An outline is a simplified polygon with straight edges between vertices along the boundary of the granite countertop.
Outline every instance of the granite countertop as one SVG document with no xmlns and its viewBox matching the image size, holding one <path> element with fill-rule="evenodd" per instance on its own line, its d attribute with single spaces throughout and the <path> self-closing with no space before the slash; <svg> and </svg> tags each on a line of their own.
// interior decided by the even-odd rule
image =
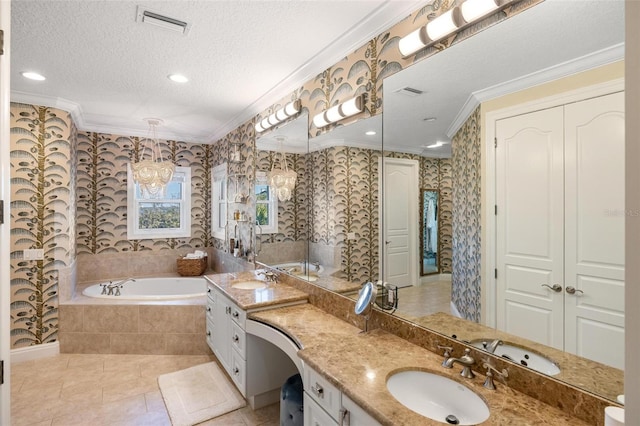
<svg viewBox="0 0 640 426">
<path fill-rule="evenodd" d="M 305 363 L 319 372 L 381 423 L 385 425 L 441 425 L 442 423 L 428 419 L 410 410 L 395 400 L 386 388 L 386 379 L 395 372 L 412 369 L 432 372 L 460 382 L 482 397 L 488 405 L 491 415 L 484 425 L 538 425 L 543 424 L 588 425 L 588 424 L 546 404 L 512 389 L 496 379 L 496 391 L 483 388 L 484 376 L 477 374 L 475 379 L 464 379 L 459 376 L 461 367 L 456 364 L 452 370 L 441 367 L 442 357 L 382 330 L 374 330 L 363 334 L 359 329 L 309 304 L 304 304 L 250 313 L 249 318 L 269 324 L 281 330 L 298 341 L 302 348 L 298 354 Z"/>
<path fill-rule="evenodd" d="M 454 330 L 457 339 L 469 342 L 480 339 L 492 340 L 497 338 L 523 348 L 529 349 L 552 360 L 559 367 L 560 372 L 552 377 L 590 391 L 614 401 L 618 400 L 617 396 L 624 393 L 624 371 L 544 345 L 476 323 L 443 313 L 436 313 L 423 317 L 412 319 L 412 322 L 433 330 L 447 330 L 449 335 Z"/>
<path fill-rule="evenodd" d="M 308 294 L 285 284 L 273 282 L 265 282 L 266 286 L 265 288 L 251 290 L 234 288 L 233 284 L 240 281 L 255 280 L 264 281 L 264 276 L 258 275 L 256 271 L 247 271 L 236 273 L 227 273 L 206 275 L 205 278 L 210 285 L 214 285 L 227 295 L 239 308 L 248 311 L 259 309 L 263 309 L 271 306 L 298 303 L 304 303 L 308 298 Z"/>
</svg>

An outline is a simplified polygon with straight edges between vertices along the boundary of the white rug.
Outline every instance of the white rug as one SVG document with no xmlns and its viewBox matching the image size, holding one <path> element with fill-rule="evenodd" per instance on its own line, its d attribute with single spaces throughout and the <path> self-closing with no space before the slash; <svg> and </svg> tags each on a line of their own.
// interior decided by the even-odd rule
<svg viewBox="0 0 640 426">
<path fill-rule="evenodd" d="M 223 373 L 215 362 L 211 362 L 175 372 L 162 375 L 158 377 L 158 384 L 173 426 L 190 426 L 222 415 L 245 406 L 246 402 L 236 388 Z"/>
</svg>

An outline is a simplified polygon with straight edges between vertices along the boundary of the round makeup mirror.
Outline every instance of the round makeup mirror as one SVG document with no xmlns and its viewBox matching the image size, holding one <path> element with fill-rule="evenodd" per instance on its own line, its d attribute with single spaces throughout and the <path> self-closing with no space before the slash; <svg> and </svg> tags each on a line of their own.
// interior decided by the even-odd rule
<svg viewBox="0 0 640 426">
<path fill-rule="evenodd" d="M 365 326 L 364 331 L 367 332 L 367 326 L 368 320 L 376 298 L 377 288 L 372 282 L 368 282 L 360 289 L 358 298 L 356 302 L 355 309 L 355 313 L 359 315 L 363 315 L 365 319 Z"/>
</svg>

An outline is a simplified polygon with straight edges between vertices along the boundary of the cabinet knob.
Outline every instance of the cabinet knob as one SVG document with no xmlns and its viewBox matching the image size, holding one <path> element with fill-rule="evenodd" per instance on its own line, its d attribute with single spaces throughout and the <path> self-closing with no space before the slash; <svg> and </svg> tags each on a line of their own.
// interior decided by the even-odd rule
<svg viewBox="0 0 640 426">
<path fill-rule="evenodd" d="M 233 317 L 236 318 L 240 317 L 239 316 L 239 313 L 236 311 L 233 312 Z"/>
<path fill-rule="evenodd" d="M 207 307 L 207 312 L 211 312 L 212 311 L 211 307 Z"/>
<path fill-rule="evenodd" d="M 207 331 L 207 336 L 211 336 L 211 332 L 209 331 Z"/>
<path fill-rule="evenodd" d="M 239 371 L 239 370 L 236 366 L 233 370 L 234 375 L 238 375 Z"/>
<path fill-rule="evenodd" d="M 319 398 L 324 398 L 324 391 L 322 387 L 316 382 L 314 386 L 311 387 L 312 392 Z"/>
<path fill-rule="evenodd" d="M 211 293 L 211 288 L 208 288 L 207 291 L 207 293 Z"/>
<path fill-rule="evenodd" d="M 238 343 L 239 339 L 238 335 L 234 335 L 233 339 L 234 343 Z"/>
</svg>

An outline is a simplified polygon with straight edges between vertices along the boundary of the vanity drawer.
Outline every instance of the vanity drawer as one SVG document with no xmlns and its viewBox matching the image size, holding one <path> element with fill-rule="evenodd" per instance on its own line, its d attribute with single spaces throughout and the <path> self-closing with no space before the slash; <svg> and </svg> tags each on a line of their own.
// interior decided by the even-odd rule
<svg viewBox="0 0 640 426">
<path fill-rule="evenodd" d="M 208 345 L 212 350 L 213 352 L 213 342 L 214 324 L 212 318 L 207 317 L 206 322 L 206 341 Z"/>
<path fill-rule="evenodd" d="M 233 321 L 241 327 L 239 328 L 245 329 L 246 316 L 246 312 L 238 308 L 235 304 L 231 303 L 231 312 L 230 314 Z"/>
<path fill-rule="evenodd" d="M 306 393 L 315 401 L 336 421 L 339 417 L 339 413 L 341 406 L 341 392 L 327 380 L 317 372 L 305 364 L 304 375 L 304 388 Z"/>
<path fill-rule="evenodd" d="M 304 426 L 338 426 L 337 421 L 332 418 L 321 408 L 309 394 L 305 391 L 303 395 L 304 411 Z"/>
<path fill-rule="evenodd" d="M 240 326 L 235 323 L 232 323 L 232 330 L 230 338 L 231 339 L 232 347 L 240 354 L 242 358 L 246 359 L 246 336 L 245 331 L 240 328 Z"/>
<path fill-rule="evenodd" d="M 229 372 L 232 379 L 236 385 L 241 394 L 246 398 L 246 362 L 235 350 L 231 352 L 231 367 Z"/>
</svg>

